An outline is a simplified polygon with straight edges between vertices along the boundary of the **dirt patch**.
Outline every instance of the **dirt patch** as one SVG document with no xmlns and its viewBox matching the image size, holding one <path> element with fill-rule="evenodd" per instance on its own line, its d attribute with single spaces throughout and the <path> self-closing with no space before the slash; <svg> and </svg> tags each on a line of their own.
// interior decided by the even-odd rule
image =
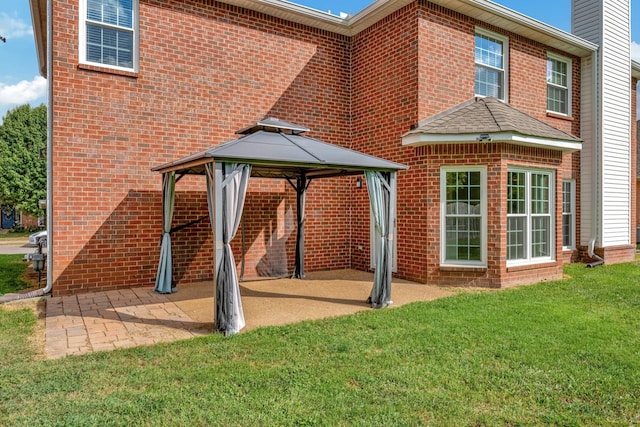
<svg viewBox="0 0 640 427">
<path fill-rule="evenodd" d="M 244 281 L 240 283 L 240 289 L 246 324 L 245 331 L 262 326 L 282 325 L 301 321 L 346 315 L 371 309 L 371 305 L 366 303 L 373 283 L 373 273 L 354 270 L 334 270 L 307 273 L 307 279 L 277 279 Z M 167 297 L 195 321 L 212 326 L 214 319 L 213 281 L 178 285 L 178 292 Z M 392 284 L 392 308 L 416 301 L 427 301 L 455 294 L 451 290 L 394 278 Z"/>
</svg>

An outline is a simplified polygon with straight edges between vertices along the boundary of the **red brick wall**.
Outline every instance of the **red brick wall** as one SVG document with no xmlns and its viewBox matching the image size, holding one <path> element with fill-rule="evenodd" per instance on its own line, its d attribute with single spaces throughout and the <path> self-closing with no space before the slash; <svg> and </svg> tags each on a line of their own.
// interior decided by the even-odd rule
<svg viewBox="0 0 640 427">
<path fill-rule="evenodd" d="M 53 208 L 54 294 L 147 285 L 154 283 L 161 230 L 161 177 L 150 168 L 237 137 L 233 132 L 266 116 L 273 116 L 312 128 L 310 135 L 337 144 L 349 144 L 349 40 L 345 37 L 290 23 L 251 11 L 207 0 L 140 1 L 140 73 L 118 73 L 96 67 L 78 66 L 78 1 L 55 0 L 53 6 L 54 19 L 53 104 Z M 212 260 L 207 220 L 174 234 L 174 250 L 176 257 L 174 280 L 188 281 L 211 277 Z M 316 215 L 327 214 L 333 219 L 332 226 L 321 230 L 324 240 L 338 242 L 349 234 L 346 190 L 341 185 L 311 185 L 318 198 L 310 203 L 309 240 L 318 229 Z M 178 183 L 174 226 L 197 219 L 207 213 L 203 178 L 185 178 Z M 342 243 L 308 244 L 308 269 L 349 265 L 349 246 Z M 281 181 L 267 202 L 263 223 L 250 226 L 265 228 L 283 204 L 291 206 L 291 190 Z M 249 201 L 253 194 L 263 195 L 262 187 L 250 188 Z M 249 243 L 258 246 L 264 242 L 256 240 Z"/>
<path fill-rule="evenodd" d="M 401 9 L 354 37 L 353 43 L 352 66 L 353 71 L 352 86 L 353 148 L 390 160 L 406 164 L 412 167 L 413 148 L 401 146 L 400 136 L 419 120 L 417 107 L 419 92 L 418 51 L 417 4 L 411 4 Z M 399 257 L 398 266 L 400 274 L 408 277 L 410 272 L 415 276 L 421 276 L 425 266 L 420 258 L 427 235 L 418 220 L 422 203 L 420 194 L 423 183 L 420 176 L 411 171 L 398 174 L 398 227 Z M 355 268 L 366 269 L 370 268 L 370 217 L 367 191 L 364 185 L 361 190 L 354 190 L 353 254 L 352 263 Z"/>
<path fill-rule="evenodd" d="M 23 214 L 21 216 L 21 223 L 23 227 L 28 228 L 35 228 L 39 227 L 38 222 L 38 218 L 29 215 Z"/>
<path fill-rule="evenodd" d="M 494 197 L 506 195 L 506 165 L 528 165 L 556 170 L 557 196 L 561 196 L 562 177 L 578 179 L 580 155 L 566 155 L 564 161 L 558 152 L 544 150 L 543 155 L 529 149 L 492 144 L 480 146 L 473 144 L 417 148 L 401 146 L 400 136 L 407 132 L 412 124 L 474 98 L 474 37 L 476 25 L 509 37 L 509 100 L 511 105 L 562 130 L 579 136 L 579 100 L 580 72 L 578 59 L 573 57 L 573 116 L 568 118 L 551 116 L 546 113 L 546 59 L 548 50 L 545 46 L 425 1 L 404 8 L 354 37 L 353 52 L 353 143 L 355 148 L 408 165 L 411 169 L 398 173 L 398 276 L 428 283 L 492 286 L 511 284 L 518 280 L 527 282 L 540 277 L 550 278 L 559 277 L 563 258 L 561 247 L 555 248 L 558 262 L 538 271 L 527 268 L 506 272 L 506 252 L 502 253 L 506 244 L 506 206 L 500 205 L 497 197 L 490 206 L 490 235 L 501 237 L 491 242 L 489 269 L 478 271 L 463 269 L 440 270 L 440 230 L 439 207 L 441 165 L 489 164 L 489 182 L 498 187 L 489 191 Z M 362 191 L 355 199 L 360 207 L 353 223 L 353 266 L 365 269 L 369 267 L 369 220 L 366 192 Z M 561 215 L 561 205 L 557 199 L 556 207 Z M 558 216 L 556 226 L 562 225 Z"/>
<path fill-rule="evenodd" d="M 269 115 L 310 127 L 312 136 L 411 166 L 398 176 L 398 275 L 430 283 L 497 286 L 540 276 L 527 269 L 507 272 L 502 231 L 499 244 L 490 254 L 490 268 L 480 273 L 439 270 L 439 169 L 444 164 L 488 164 L 499 195 L 505 194 L 507 164 L 523 164 L 556 169 L 558 186 L 562 177 L 579 177 L 579 155 L 564 155 L 493 144 L 424 148 L 402 147 L 400 138 L 413 124 L 474 97 L 474 30 L 476 25 L 509 36 L 509 100 L 513 106 L 574 135 L 579 135 L 579 63 L 573 59 L 573 118 L 560 118 L 546 115 L 546 47 L 422 0 L 408 5 L 351 38 L 318 30 L 210 0 L 140 0 L 140 72 L 124 74 L 78 64 L 78 13 L 76 0 L 54 0 L 53 143 L 54 293 L 148 285 L 155 280 L 161 230 L 161 177 L 150 168 L 237 137 L 233 132 Z M 305 265 L 308 271 L 329 268 L 369 268 L 369 205 L 366 188 L 356 189 L 355 177 L 311 182 L 307 205 Z M 232 245 L 238 265 L 244 255 L 244 276 L 248 277 L 292 271 L 295 236 L 295 194 L 285 181 L 251 180 L 244 221 Z M 175 280 L 182 282 L 211 278 L 211 237 L 207 219 L 174 234 Z M 207 216 L 203 177 L 186 177 L 178 183 L 174 227 Z M 491 206 L 493 230 L 505 230 L 504 207 L 496 201 Z M 557 277 L 561 262 L 545 267 L 544 277 Z"/>
<path fill-rule="evenodd" d="M 424 146 L 416 149 L 416 154 L 422 161 L 421 167 L 429 178 L 425 190 L 427 202 L 424 211 L 423 227 L 428 230 L 427 245 L 422 258 L 427 269 L 425 277 L 412 277 L 417 280 L 434 284 L 453 286 L 480 286 L 497 287 L 562 277 L 561 241 L 557 239 L 555 250 L 557 262 L 527 266 L 507 268 L 506 236 L 507 218 L 507 173 L 509 167 L 542 168 L 556 171 L 555 204 L 555 236 L 561 235 L 561 180 L 558 175 L 562 157 L 557 151 L 516 146 L 509 144 L 495 142 L 484 144 L 459 144 Z M 440 171 L 443 166 L 458 166 L 462 164 L 479 165 L 487 165 L 487 221 L 487 231 L 489 238 L 487 244 L 487 268 L 440 267 Z"/>
</svg>

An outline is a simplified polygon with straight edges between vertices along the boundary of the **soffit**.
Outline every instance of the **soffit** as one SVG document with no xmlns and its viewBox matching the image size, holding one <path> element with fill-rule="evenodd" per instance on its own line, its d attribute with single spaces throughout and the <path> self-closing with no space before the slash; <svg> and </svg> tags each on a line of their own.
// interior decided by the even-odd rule
<svg viewBox="0 0 640 427">
<path fill-rule="evenodd" d="M 47 42 L 46 44 L 47 30 L 47 11 L 46 0 L 30 0 L 31 15 L 37 54 L 40 74 L 46 78 L 46 50 Z"/>
<path fill-rule="evenodd" d="M 632 77 L 636 78 L 636 79 L 640 80 L 640 62 L 633 60 L 631 62 L 631 73 Z"/>
</svg>

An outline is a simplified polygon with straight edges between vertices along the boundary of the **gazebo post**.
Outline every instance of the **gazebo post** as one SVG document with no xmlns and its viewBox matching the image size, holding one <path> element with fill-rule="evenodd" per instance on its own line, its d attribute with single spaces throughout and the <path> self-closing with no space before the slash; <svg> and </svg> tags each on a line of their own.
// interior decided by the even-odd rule
<svg viewBox="0 0 640 427">
<path fill-rule="evenodd" d="M 302 279 L 305 277 L 304 272 L 304 233 L 305 211 L 305 206 L 306 192 L 308 185 L 306 175 L 303 171 L 297 179 L 295 188 L 297 196 L 297 225 L 296 248 L 294 272 L 292 278 Z"/>
<path fill-rule="evenodd" d="M 222 191 L 223 175 L 223 164 L 218 162 L 214 162 L 214 190 L 213 194 L 214 204 L 214 208 L 213 217 L 215 222 L 214 233 L 214 272 L 213 276 L 214 280 L 214 299 L 213 303 L 214 311 L 214 328 L 217 328 L 217 291 L 215 288 L 215 282 L 220 270 L 223 256 L 223 233 L 222 235 L 223 219 Z"/>
</svg>

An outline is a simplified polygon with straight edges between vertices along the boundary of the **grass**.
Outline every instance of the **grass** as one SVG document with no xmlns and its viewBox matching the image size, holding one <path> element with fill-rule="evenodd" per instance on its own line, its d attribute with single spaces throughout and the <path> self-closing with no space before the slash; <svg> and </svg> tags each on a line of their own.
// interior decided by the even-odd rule
<svg viewBox="0 0 640 427">
<path fill-rule="evenodd" d="M 29 264 L 26 262 L 22 261 L 24 255 L 0 255 L 0 295 L 16 292 L 20 290 L 28 288 L 33 285 L 22 279 Z"/>
<path fill-rule="evenodd" d="M 20 231 L 16 231 L 10 230 L 8 232 L 4 233 L 0 233 L 0 239 L 12 239 L 19 238 L 28 237 L 29 235 L 34 233 L 34 231 L 24 230 Z"/>
<path fill-rule="evenodd" d="M 399 308 L 373 310 L 339 318 L 259 329 L 228 338 L 213 335 L 172 343 L 38 362 L 25 345 L 35 318 L 30 310 L 7 311 L 0 306 L 2 386 L 0 390 L 0 424 L 7 425 L 341 425 L 632 425 L 640 423 L 640 266 L 639 262 L 587 269 L 577 264 L 566 267 L 569 279 L 496 292 L 466 293 L 426 303 L 415 303 Z"/>
</svg>

